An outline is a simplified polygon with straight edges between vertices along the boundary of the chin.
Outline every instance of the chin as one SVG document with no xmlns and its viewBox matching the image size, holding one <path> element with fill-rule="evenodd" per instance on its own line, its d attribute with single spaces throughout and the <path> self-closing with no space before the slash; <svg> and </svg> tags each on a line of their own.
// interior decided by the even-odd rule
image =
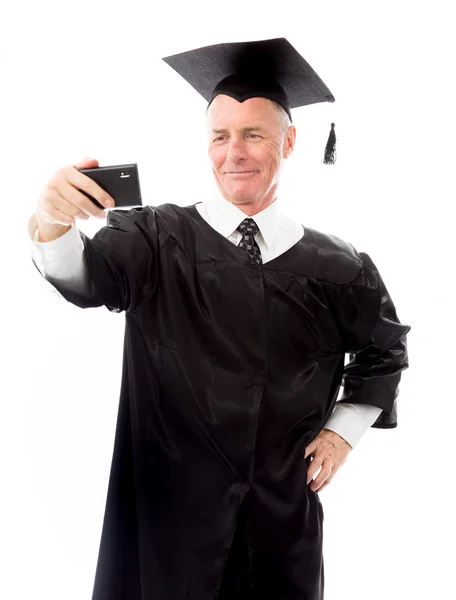
<svg viewBox="0 0 456 600">
<path fill-rule="evenodd" d="M 254 200 L 257 196 L 257 193 L 247 189 L 243 190 L 237 190 L 235 191 L 233 190 L 228 193 L 228 196 L 239 201 L 243 201 L 247 200 L 250 201 Z"/>
<path fill-rule="evenodd" d="M 237 195 L 241 196 L 246 195 L 257 195 L 260 191 L 257 185 L 241 184 L 233 186 L 229 186 L 226 188 L 227 192 L 233 195 Z"/>
</svg>

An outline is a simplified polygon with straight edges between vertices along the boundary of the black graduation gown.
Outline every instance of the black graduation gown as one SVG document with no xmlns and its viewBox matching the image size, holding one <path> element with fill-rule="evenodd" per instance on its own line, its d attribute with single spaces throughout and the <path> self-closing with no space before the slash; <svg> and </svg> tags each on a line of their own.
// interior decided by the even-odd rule
<svg viewBox="0 0 456 600">
<path fill-rule="evenodd" d="M 339 238 L 307 228 L 304 237 L 281 255 L 261 266 L 250 263 L 245 253 L 211 227 L 192 205 L 184 207 L 168 204 L 108 212 L 108 223 L 91 238 L 81 233 L 92 289 L 85 295 L 68 292 L 56 282 L 52 284 L 69 301 L 83 308 L 104 305 L 111 311 L 125 311 L 123 372 L 111 472 L 92 600 L 322 600 L 324 583 L 322 547 L 323 513 L 320 498 L 306 484 L 309 459 L 303 459 L 305 448 L 323 427 L 333 410 L 343 380 L 345 401 L 376 406 L 383 410 L 372 427 L 389 428 L 397 426 L 396 399 L 402 370 L 408 366 L 406 336 L 410 327 L 399 323 L 392 300 L 371 258 Z M 351 361 L 344 369 L 344 354 L 349 352 Z"/>
</svg>

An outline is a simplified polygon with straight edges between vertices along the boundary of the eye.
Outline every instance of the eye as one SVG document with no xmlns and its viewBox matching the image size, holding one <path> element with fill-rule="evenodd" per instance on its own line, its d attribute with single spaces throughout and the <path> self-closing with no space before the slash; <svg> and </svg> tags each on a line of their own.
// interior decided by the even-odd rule
<svg viewBox="0 0 456 600">
<path fill-rule="evenodd" d="M 261 137 L 256 134 L 254 134 L 250 133 L 252 134 L 247 134 L 254 137 Z"/>
<path fill-rule="evenodd" d="M 215 141 L 218 141 L 223 138 L 227 136 L 225 136 L 222 135 L 217 137 L 213 140 Z"/>
</svg>

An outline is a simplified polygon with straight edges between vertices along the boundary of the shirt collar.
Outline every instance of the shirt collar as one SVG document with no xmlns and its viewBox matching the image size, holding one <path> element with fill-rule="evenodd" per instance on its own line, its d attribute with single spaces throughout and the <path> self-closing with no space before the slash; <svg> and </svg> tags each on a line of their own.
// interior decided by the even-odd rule
<svg viewBox="0 0 456 600">
<path fill-rule="evenodd" d="M 241 209 L 231 202 L 227 200 L 219 193 L 215 193 L 207 202 L 207 210 L 211 225 L 215 229 L 224 237 L 228 237 L 233 234 L 244 219 L 248 217 Z M 258 226 L 267 248 L 270 250 L 280 230 L 282 210 L 277 198 L 269 206 L 252 216 Z"/>
</svg>

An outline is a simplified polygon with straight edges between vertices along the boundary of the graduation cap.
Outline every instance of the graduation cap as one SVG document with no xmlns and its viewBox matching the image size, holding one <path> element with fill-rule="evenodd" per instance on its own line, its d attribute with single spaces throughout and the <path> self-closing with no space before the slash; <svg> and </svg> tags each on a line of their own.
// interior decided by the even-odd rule
<svg viewBox="0 0 456 600">
<path fill-rule="evenodd" d="M 208 108 L 217 95 L 225 94 L 241 102 L 253 97 L 263 97 L 271 99 L 282 106 L 292 122 L 291 108 L 322 102 L 335 102 L 334 96 L 318 75 L 290 43 L 284 37 L 259 41 L 226 43 L 207 46 L 163 58 L 163 60 L 179 74 L 208 101 Z M 336 159 L 334 122 L 332 123 L 323 161 L 326 164 L 334 164 Z"/>
</svg>

